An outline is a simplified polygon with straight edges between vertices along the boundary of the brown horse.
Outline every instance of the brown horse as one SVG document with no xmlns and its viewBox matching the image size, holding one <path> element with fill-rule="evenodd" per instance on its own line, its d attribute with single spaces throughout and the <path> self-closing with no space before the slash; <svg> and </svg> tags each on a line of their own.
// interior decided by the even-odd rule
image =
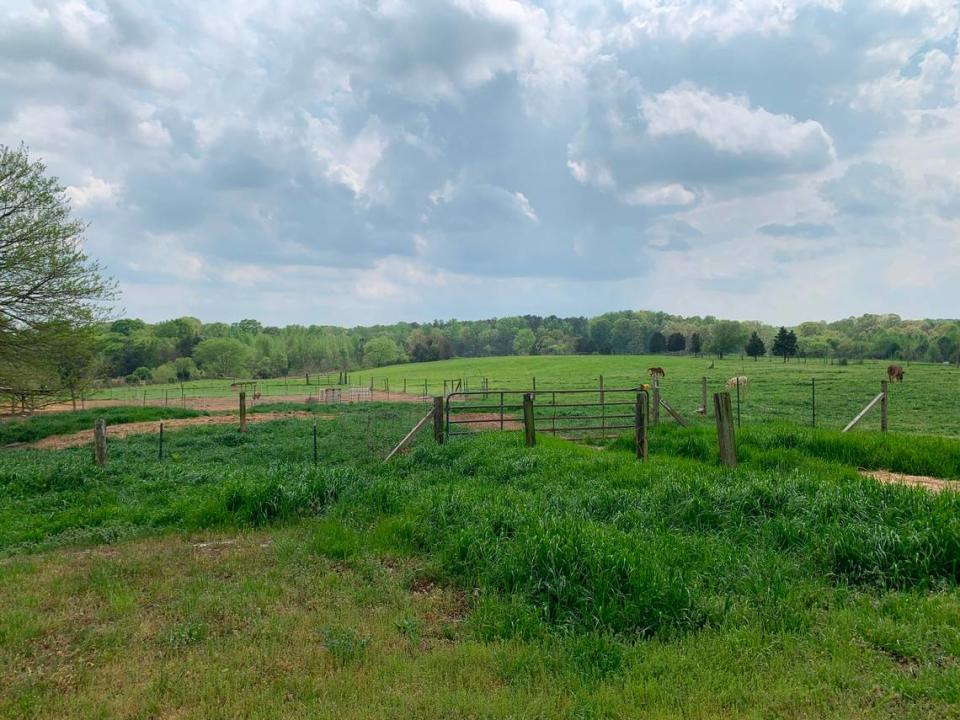
<svg viewBox="0 0 960 720">
<path fill-rule="evenodd" d="M 904 369 L 900 365 L 892 364 L 887 368 L 888 381 L 893 381 L 902 382 L 904 377 Z"/>
<path fill-rule="evenodd" d="M 665 372 L 663 368 L 659 367 L 649 367 L 648 371 L 652 379 L 656 377 L 660 377 L 661 378 L 665 377 Z"/>
</svg>

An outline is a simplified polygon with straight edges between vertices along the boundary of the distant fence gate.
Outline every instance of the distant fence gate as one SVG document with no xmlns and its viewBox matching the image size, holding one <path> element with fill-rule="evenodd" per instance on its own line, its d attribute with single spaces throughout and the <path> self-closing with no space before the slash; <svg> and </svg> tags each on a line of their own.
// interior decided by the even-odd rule
<svg viewBox="0 0 960 720">
<path fill-rule="evenodd" d="M 444 406 L 445 435 L 450 436 L 465 435 L 484 430 L 525 430 L 524 412 L 528 413 L 537 432 L 576 439 L 593 434 L 603 439 L 622 431 L 635 429 L 637 396 L 645 387 L 627 388 L 539 390 L 487 390 L 463 392 L 452 392 L 446 396 Z"/>
</svg>

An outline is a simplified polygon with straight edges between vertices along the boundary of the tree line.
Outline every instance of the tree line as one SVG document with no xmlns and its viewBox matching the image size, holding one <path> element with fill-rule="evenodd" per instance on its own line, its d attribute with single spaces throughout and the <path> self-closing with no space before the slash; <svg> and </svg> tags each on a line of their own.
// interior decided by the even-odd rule
<svg viewBox="0 0 960 720">
<path fill-rule="evenodd" d="M 592 354 L 675 354 L 760 357 L 773 356 L 786 361 L 800 357 L 848 359 L 873 358 L 956 363 L 960 344 L 960 324 L 956 321 L 905 321 L 894 315 L 866 315 L 832 323 L 810 322 L 791 328 L 705 317 L 685 317 L 650 311 L 620 311 L 589 318 L 529 315 L 473 321 L 453 320 L 346 328 L 327 326 L 265 326 L 253 319 L 232 323 L 204 323 L 195 318 L 184 317 L 153 324 L 134 319 L 122 319 L 99 326 L 95 352 L 100 376 L 138 381 L 176 382 L 205 377 L 279 377 L 293 374 L 374 368 L 392 364 L 484 356 Z"/>
<path fill-rule="evenodd" d="M 295 373 L 339 371 L 459 357 L 588 354 L 740 354 L 758 358 L 770 353 L 786 361 L 796 357 L 849 359 L 870 358 L 960 363 L 960 320 L 904 320 L 895 315 L 866 315 L 834 322 L 807 322 L 790 329 L 704 316 L 685 317 L 652 311 L 622 310 L 589 318 L 528 315 L 470 321 L 452 320 L 346 328 L 326 325 L 265 326 L 253 318 L 227 324 L 184 317 L 151 324 L 135 318 L 109 319 L 115 286 L 82 251 L 83 222 L 73 219 L 64 190 L 39 161 L 31 161 L 25 149 L 0 146 L 0 392 L 25 408 L 44 398 L 73 397 L 104 379 L 131 382 L 182 382 L 203 377 L 280 377 Z"/>
</svg>

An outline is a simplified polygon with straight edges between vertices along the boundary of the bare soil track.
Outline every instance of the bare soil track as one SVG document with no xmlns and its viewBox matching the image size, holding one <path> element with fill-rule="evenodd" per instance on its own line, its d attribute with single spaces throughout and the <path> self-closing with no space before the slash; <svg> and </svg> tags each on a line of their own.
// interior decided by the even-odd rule
<svg viewBox="0 0 960 720">
<path fill-rule="evenodd" d="M 24 446 L 32 448 L 56 450 L 86 445 L 93 442 L 93 429 L 63 435 L 47 437 Z M 185 427 L 217 425 L 239 425 L 239 417 L 234 414 L 226 414 L 187 418 L 171 419 L 162 421 L 165 430 L 173 430 Z M 160 420 L 109 425 L 107 429 L 108 438 L 121 438 L 133 435 L 159 433 Z M 300 411 L 254 413 L 247 416 L 248 424 L 287 419 L 332 419 L 333 416 Z"/>
<path fill-rule="evenodd" d="M 935 492 L 960 490 L 960 481 L 954 481 L 926 476 L 911 475 L 883 470 L 867 470 L 860 467 L 859 472 L 863 475 L 874 479 L 881 483 L 888 484 L 898 484 L 923 488 Z"/>
<path fill-rule="evenodd" d="M 161 397 L 147 398 L 146 402 L 133 398 L 124 400 L 98 399 L 86 399 L 83 403 L 84 409 L 118 406 L 165 406 L 207 411 L 234 411 L 238 409 L 239 401 L 236 393 L 227 395 L 206 397 L 188 397 L 182 400 L 171 394 L 168 400 Z M 426 404 L 431 400 L 420 395 L 374 390 L 365 400 L 354 400 L 350 399 L 348 390 L 344 389 L 342 395 L 342 403 L 365 402 L 373 401 L 382 402 L 404 402 Z M 248 395 L 248 407 L 272 403 L 305 403 L 316 400 L 316 396 L 307 394 L 286 394 L 284 395 L 264 395 L 256 402 Z M 65 412 L 80 408 L 80 403 L 75 409 L 70 402 L 52 404 L 38 409 L 33 413 Z M 3 413 L 12 418 L 21 416 Z"/>
</svg>

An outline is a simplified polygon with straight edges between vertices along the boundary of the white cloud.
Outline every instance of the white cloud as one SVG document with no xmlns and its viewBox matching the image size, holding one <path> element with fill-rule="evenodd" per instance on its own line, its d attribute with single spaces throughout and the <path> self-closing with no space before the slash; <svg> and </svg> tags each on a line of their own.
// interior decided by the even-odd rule
<svg viewBox="0 0 960 720">
<path fill-rule="evenodd" d="M 390 141 L 382 135 L 379 120 L 375 117 L 371 118 L 360 132 L 351 138 L 345 137 L 340 128 L 329 119 L 308 116 L 306 142 L 309 148 L 325 167 L 325 173 L 328 178 L 349 188 L 357 198 L 375 195 L 378 189 L 370 187 L 371 177 Z"/>
<path fill-rule="evenodd" d="M 659 186 L 638 186 L 625 193 L 622 197 L 623 201 L 630 205 L 669 206 L 680 206 L 692 204 L 696 199 L 696 194 L 680 184 L 673 184 Z"/>
<path fill-rule="evenodd" d="M 536 213 L 532 207 L 527 197 L 520 191 L 513 193 L 522 214 L 534 222 L 539 222 L 539 219 Z"/>
<path fill-rule="evenodd" d="M 782 158 L 834 156 L 833 142 L 820 123 L 812 120 L 800 121 L 787 114 L 773 114 L 762 108 L 751 108 L 746 97 L 718 96 L 690 85 L 682 85 L 642 100 L 641 110 L 650 134 L 655 137 L 689 134 L 699 137 L 719 151 L 740 155 L 752 153 L 777 156 Z"/>
<path fill-rule="evenodd" d="M 623 8 L 630 17 L 623 34 L 636 40 L 647 37 L 670 36 L 685 41 L 698 36 L 711 36 L 726 40 L 738 35 L 751 33 L 763 35 L 784 33 L 790 30 L 802 9 L 821 7 L 836 11 L 843 6 L 842 0 L 623 0 Z"/>
<path fill-rule="evenodd" d="M 91 172 L 87 172 L 82 184 L 67 186 L 66 193 L 74 210 L 80 210 L 92 204 L 105 202 L 115 196 L 119 190 L 119 185 L 107 181 L 95 176 Z"/>
</svg>

